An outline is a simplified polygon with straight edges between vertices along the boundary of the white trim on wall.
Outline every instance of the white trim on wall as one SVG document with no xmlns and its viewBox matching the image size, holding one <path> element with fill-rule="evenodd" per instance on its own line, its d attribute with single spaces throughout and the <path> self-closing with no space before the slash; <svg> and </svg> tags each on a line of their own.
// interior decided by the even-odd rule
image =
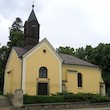
<svg viewBox="0 0 110 110">
<path fill-rule="evenodd" d="M 31 55 L 40 48 L 44 45 L 46 44 L 49 48 L 49 51 L 50 49 L 52 53 L 57 59 L 57 61 L 58 59 L 61 63 L 63 60 L 57 53 L 53 47 L 45 37 L 41 42 L 34 47 L 33 48 L 23 55 L 23 57 L 29 57 Z"/>
<path fill-rule="evenodd" d="M 59 66 L 60 70 L 60 93 L 62 93 L 62 64 L 61 62 Z"/>
<path fill-rule="evenodd" d="M 60 76 L 59 80 L 60 78 L 59 85 L 60 83 L 60 88 L 59 92 L 62 92 L 62 62 L 63 60 L 62 59 L 57 53 L 50 43 L 49 43 L 47 39 L 42 40 L 38 45 L 37 45 L 25 54 L 24 54 L 22 58 L 23 58 L 22 61 L 23 59 L 23 64 L 22 79 L 22 86 L 23 94 L 26 94 L 26 61 L 28 57 L 29 57 L 37 51 L 43 46 L 46 46 L 49 50 L 59 63 L 59 78 Z"/>
<path fill-rule="evenodd" d="M 23 94 L 26 94 L 25 90 L 26 82 L 26 58 L 21 59 L 23 60 L 22 67 L 23 65 L 22 69 L 23 67 L 22 72 L 22 86 Z"/>
</svg>

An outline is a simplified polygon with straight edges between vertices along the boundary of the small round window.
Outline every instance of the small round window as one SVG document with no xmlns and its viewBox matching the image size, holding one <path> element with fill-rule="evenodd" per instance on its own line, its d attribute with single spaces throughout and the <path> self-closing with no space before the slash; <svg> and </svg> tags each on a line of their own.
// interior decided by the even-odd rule
<svg viewBox="0 0 110 110">
<path fill-rule="evenodd" d="M 46 53 L 46 50 L 44 48 L 43 53 Z"/>
</svg>

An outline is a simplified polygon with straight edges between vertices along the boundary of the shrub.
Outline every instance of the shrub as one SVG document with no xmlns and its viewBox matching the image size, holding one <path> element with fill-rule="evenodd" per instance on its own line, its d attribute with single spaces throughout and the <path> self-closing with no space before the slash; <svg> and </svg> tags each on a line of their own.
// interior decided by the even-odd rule
<svg viewBox="0 0 110 110">
<path fill-rule="evenodd" d="M 32 96 L 24 95 L 24 104 L 29 104 L 42 103 L 54 103 L 63 102 L 64 101 L 63 97 L 59 96 Z"/>
<path fill-rule="evenodd" d="M 64 102 L 74 102 L 74 94 L 71 94 L 67 93 L 69 94 L 65 94 L 63 95 L 64 99 Z"/>
<path fill-rule="evenodd" d="M 110 97 L 98 95 L 98 94 L 83 93 L 74 94 L 72 93 L 65 93 L 67 92 L 63 93 L 52 94 L 52 96 L 32 96 L 24 95 L 24 104 L 28 104 L 43 103 L 51 103 L 66 102 L 78 102 L 85 101 L 93 103 L 104 102 L 110 102 Z"/>
<path fill-rule="evenodd" d="M 106 96 L 97 95 L 93 95 L 92 100 L 91 98 L 90 102 L 93 103 L 106 102 L 110 102 L 110 98 Z"/>
<path fill-rule="evenodd" d="M 2 95 L 2 90 L 0 90 L 0 95 Z"/>
<path fill-rule="evenodd" d="M 68 94 L 64 95 L 64 100 L 67 102 L 76 102 L 87 101 L 91 100 L 92 94 L 79 93 L 77 94 Z"/>
<path fill-rule="evenodd" d="M 107 91 L 108 97 L 110 97 L 110 89 L 109 87 Z"/>
</svg>

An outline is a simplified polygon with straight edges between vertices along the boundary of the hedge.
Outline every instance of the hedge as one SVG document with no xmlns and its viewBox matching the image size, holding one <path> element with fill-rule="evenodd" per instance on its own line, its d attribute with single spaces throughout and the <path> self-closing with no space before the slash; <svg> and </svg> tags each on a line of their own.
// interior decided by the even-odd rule
<svg viewBox="0 0 110 110">
<path fill-rule="evenodd" d="M 24 95 L 24 104 L 29 104 L 42 103 L 55 103 L 64 102 L 64 98 L 61 96 L 32 96 Z"/>
<path fill-rule="evenodd" d="M 82 102 L 83 101 L 84 102 L 85 101 L 93 103 L 104 102 L 110 102 L 110 97 L 98 95 L 99 94 L 91 94 L 87 93 L 89 94 L 80 93 L 76 94 L 70 93 L 59 93 L 55 94 L 52 94 L 52 96 L 34 96 L 24 95 L 24 104 L 28 104 L 43 103 L 52 103 L 67 102 Z"/>
</svg>

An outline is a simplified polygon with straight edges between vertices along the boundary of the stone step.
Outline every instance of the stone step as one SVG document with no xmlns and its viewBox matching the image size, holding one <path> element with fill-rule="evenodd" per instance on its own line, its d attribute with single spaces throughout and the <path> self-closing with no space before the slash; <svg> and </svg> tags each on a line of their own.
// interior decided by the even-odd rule
<svg viewBox="0 0 110 110">
<path fill-rule="evenodd" d="M 12 110 L 8 107 L 0 107 L 0 110 Z"/>
<path fill-rule="evenodd" d="M 0 107 L 3 106 L 9 106 L 10 104 L 8 98 L 4 96 L 0 96 Z"/>
<path fill-rule="evenodd" d="M 9 105 L 9 102 L 4 101 L 0 101 L 0 105 L 4 104 L 5 105 Z"/>
</svg>

